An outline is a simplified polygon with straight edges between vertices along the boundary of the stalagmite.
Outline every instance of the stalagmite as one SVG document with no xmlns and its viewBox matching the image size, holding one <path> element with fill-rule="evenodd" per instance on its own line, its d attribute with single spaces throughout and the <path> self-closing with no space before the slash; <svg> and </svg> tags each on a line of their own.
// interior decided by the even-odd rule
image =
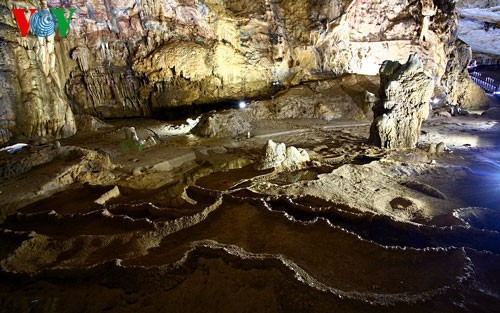
<svg viewBox="0 0 500 313">
<path fill-rule="evenodd" d="M 434 79 L 424 72 L 424 68 L 418 54 L 413 54 L 409 58 L 406 64 L 403 65 L 398 62 L 388 61 L 384 62 L 380 70 L 381 87 L 380 92 L 380 99 L 374 108 L 374 118 L 371 129 L 370 140 L 373 144 L 385 148 L 414 148 L 419 141 L 422 122 L 429 117 L 430 103 L 434 88 Z"/>
</svg>

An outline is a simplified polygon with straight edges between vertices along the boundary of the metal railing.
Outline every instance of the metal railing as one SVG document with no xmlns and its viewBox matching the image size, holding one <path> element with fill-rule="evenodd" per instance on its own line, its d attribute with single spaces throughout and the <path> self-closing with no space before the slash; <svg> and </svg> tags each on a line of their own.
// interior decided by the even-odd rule
<svg viewBox="0 0 500 313">
<path fill-rule="evenodd" d="M 499 82 L 494 79 L 479 72 L 471 72 L 470 75 L 471 79 L 477 84 L 484 90 L 488 93 L 492 94 L 500 91 L 500 82 Z"/>
</svg>

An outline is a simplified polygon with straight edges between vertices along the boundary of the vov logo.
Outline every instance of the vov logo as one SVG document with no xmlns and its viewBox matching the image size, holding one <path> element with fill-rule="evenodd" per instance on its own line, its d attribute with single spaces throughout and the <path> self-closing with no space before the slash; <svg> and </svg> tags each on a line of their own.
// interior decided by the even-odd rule
<svg viewBox="0 0 500 313">
<path fill-rule="evenodd" d="M 29 9 L 30 14 L 29 20 L 26 16 L 26 9 L 17 8 L 12 10 L 22 37 L 26 37 L 29 29 L 36 36 L 44 38 L 53 35 L 58 27 L 59 33 L 62 38 L 66 37 L 73 14 L 75 10 L 74 8 L 68 9 L 69 13 L 68 18 L 65 17 L 65 8 L 53 8 L 46 10 Z"/>
</svg>

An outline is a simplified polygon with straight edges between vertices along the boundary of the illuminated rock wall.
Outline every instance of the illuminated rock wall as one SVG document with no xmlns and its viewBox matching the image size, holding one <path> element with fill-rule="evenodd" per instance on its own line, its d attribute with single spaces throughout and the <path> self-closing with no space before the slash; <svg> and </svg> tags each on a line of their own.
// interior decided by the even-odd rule
<svg viewBox="0 0 500 313">
<path fill-rule="evenodd" d="M 104 118 L 115 118 L 159 115 L 175 106 L 210 103 L 269 94 L 272 90 L 272 82 L 279 82 L 283 87 L 318 78 L 333 77 L 344 73 L 377 74 L 381 63 L 387 59 L 404 62 L 412 52 L 418 52 L 427 71 L 439 85 L 455 48 L 457 17 L 453 0 L 426 0 L 411 2 L 403 0 L 357 0 L 317 1 L 295 0 L 272 1 L 268 0 L 98 0 L 5 1 L 0 6 L 2 13 L 0 17 L 0 52 L 8 57 L 8 64 L 1 64 L 0 81 L 8 86 L 0 99 L 0 142 L 13 135 L 52 137 L 68 136 L 76 131 L 73 114 L 88 114 Z M 46 6 L 76 8 L 67 38 L 40 40 L 32 35 L 22 40 L 10 10 L 14 7 L 33 7 L 42 8 Z"/>
<path fill-rule="evenodd" d="M 370 141 L 376 145 L 385 148 L 415 148 L 419 140 L 421 131 L 421 126 L 423 121 L 428 118 L 429 112 L 429 105 L 434 88 L 433 79 L 424 72 L 424 68 L 420 59 L 417 54 L 413 54 L 405 64 L 391 61 L 385 61 L 380 71 L 381 83 L 381 98 L 374 108 L 375 117 L 372 124 L 370 137 Z"/>
</svg>

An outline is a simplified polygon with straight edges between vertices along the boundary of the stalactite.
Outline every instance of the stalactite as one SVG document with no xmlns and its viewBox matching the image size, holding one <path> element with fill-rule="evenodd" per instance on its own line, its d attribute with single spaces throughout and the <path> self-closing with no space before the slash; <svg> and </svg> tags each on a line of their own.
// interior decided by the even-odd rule
<svg viewBox="0 0 500 313">
<path fill-rule="evenodd" d="M 147 0 L 122 3 L 92 1 L 79 5 L 72 21 L 69 39 L 51 38 L 38 40 L 30 34 L 26 39 L 18 36 L 7 39 L 27 52 L 22 57 L 31 68 L 30 77 L 35 77 L 38 70 L 46 79 L 28 79 L 27 84 L 58 94 L 53 97 L 41 96 L 35 101 L 40 108 L 44 102 L 56 107 L 63 106 L 68 95 L 73 110 L 106 117 L 139 116 L 147 112 L 152 105 L 162 107 L 211 102 L 244 97 L 268 95 L 270 81 L 278 81 L 284 85 L 294 85 L 325 74 L 340 75 L 345 73 L 376 74 L 379 66 L 387 58 L 404 61 L 411 52 L 419 52 L 425 67 L 440 81 L 444 76 L 447 64 L 453 54 L 453 32 L 456 28 L 456 14 L 451 0 L 439 1 L 439 11 L 433 1 L 425 0 L 411 2 L 396 0 L 382 2 L 373 0 L 355 1 L 220 1 L 163 1 Z M 19 97 L 30 94 L 30 87 L 18 87 L 16 93 Z M 53 0 L 39 2 L 41 7 L 58 5 Z M 65 53 L 71 56 L 78 68 L 69 65 Z M 45 112 L 36 118 L 48 118 Z M 65 111 L 60 108 L 57 115 Z"/>
</svg>

